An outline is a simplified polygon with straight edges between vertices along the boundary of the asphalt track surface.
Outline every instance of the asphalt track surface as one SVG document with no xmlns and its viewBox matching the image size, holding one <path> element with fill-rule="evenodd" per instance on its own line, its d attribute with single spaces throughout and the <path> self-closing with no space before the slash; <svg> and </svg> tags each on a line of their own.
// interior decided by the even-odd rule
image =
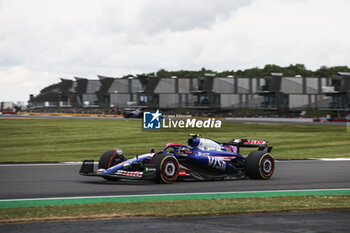
<svg viewBox="0 0 350 233">
<path fill-rule="evenodd" d="M 78 174 L 80 165 L 54 164 L 0 164 L 0 199 L 37 198 L 54 197 L 95 196 L 176 193 L 254 191 L 279 190 L 326 189 L 350 188 L 350 161 L 297 160 L 292 161 L 277 161 L 274 176 L 269 180 L 252 180 L 248 179 L 231 181 L 191 182 L 179 182 L 169 185 L 157 184 L 151 181 L 136 181 L 122 180 L 118 182 L 108 182 L 98 177 L 85 177 Z M 142 218 L 120 219 L 33 223 L 15 224 L 0 224 L 0 232 L 25 232 L 32 233 L 50 232 L 54 233 L 67 232 L 87 232 L 91 233 L 98 232 L 350 232 L 350 210 L 341 210 L 337 211 L 286 212 L 274 213 L 236 214 L 238 215 L 171 218 Z"/>
<path fill-rule="evenodd" d="M 350 188 L 350 161 L 295 160 L 290 161 L 277 161 L 275 172 L 272 178 L 268 180 L 253 180 L 249 179 L 226 181 L 188 181 L 176 182 L 170 185 L 157 184 L 152 181 L 124 180 L 113 182 L 106 181 L 99 177 L 85 177 L 78 174 L 80 165 L 54 164 L 0 164 L 0 199 L 52 198 L 53 197 L 77 197 L 100 196 L 129 195 L 154 194 L 189 193 L 218 192 L 255 191 L 282 190 L 325 189 Z"/>
<path fill-rule="evenodd" d="M 350 210 L 343 210 L 341 211 L 320 211 L 304 212 L 270 213 L 246 214 L 219 216 L 191 217 L 179 218 L 148 218 L 126 219 L 95 220 L 83 221 L 59 222 L 50 222 L 0 225 L 0 232 L 7 232 L 46 233 L 48 232 L 53 233 L 86 232 L 90 233 L 113 232 L 133 232 L 137 233 L 144 232 L 199 232 L 203 233 L 210 232 L 277 232 L 349 232 L 350 228 Z"/>
</svg>

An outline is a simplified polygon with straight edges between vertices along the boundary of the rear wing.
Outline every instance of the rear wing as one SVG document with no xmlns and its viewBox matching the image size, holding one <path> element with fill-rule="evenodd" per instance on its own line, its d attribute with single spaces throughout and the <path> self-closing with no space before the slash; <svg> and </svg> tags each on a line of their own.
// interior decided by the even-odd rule
<svg viewBox="0 0 350 233">
<path fill-rule="evenodd" d="M 228 144 L 231 145 L 236 146 L 239 150 L 239 147 L 249 147 L 254 148 L 258 147 L 260 149 L 258 150 L 263 150 L 269 152 L 271 152 L 272 149 L 273 148 L 268 146 L 269 142 L 269 141 L 256 140 L 244 139 L 231 139 Z"/>
</svg>

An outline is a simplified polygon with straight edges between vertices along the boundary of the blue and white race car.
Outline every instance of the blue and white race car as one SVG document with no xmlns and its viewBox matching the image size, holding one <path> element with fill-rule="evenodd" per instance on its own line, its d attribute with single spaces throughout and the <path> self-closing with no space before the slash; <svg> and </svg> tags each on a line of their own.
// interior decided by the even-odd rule
<svg viewBox="0 0 350 233">
<path fill-rule="evenodd" d="M 272 147 L 268 146 L 268 141 L 242 139 L 232 139 L 227 143 L 220 143 L 208 138 L 198 138 L 198 134 L 191 134 L 188 140 L 188 145 L 173 143 L 167 144 L 163 150 L 156 152 L 153 150 L 149 153 L 141 155 L 128 159 L 124 155 L 123 151 L 118 148 L 103 153 L 98 164 L 98 170 L 94 171 L 94 160 L 85 160 L 83 163 L 79 173 L 85 176 L 99 176 L 110 181 L 117 181 L 121 179 L 137 179 L 154 180 L 159 183 L 165 183 L 170 184 L 177 180 L 185 179 L 206 180 L 223 180 L 240 179 L 248 177 L 254 179 L 269 179 L 273 174 L 275 167 L 274 160 L 271 154 Z M 254 147 L 259 149 L 252 152 L 247 156 L 240 154 L 240 147 Z"/>
</svg>

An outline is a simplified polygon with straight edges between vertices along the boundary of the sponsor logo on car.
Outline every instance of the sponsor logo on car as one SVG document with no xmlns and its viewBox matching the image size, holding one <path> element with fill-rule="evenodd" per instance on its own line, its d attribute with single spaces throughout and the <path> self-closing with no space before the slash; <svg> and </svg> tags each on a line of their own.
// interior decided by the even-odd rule
<svg viewBox="0 0 350 233">
<path fill-rule="evenodd" d="M 241 143 L 243 142 L 245 144 L 255 144 L 259 145 L 262 144 L 266 144 L 266 141 L 253 140 L 249 140 L 235 139 L 234 142 L 237 143 Z"/>
<path fill-rule="evenodd" d="M 145 170 L 145 172 L 155 172 L 156 170 L 156 168 L 150 168 L 146 167 Z"/>
<path fill-rule="evenodd" d="M 84 161 L 83 164 L 88 165 L 94 164 L 94 161 Z"/>
<path fill-rule="evenodd" d="M 198 152 L 198 156 L 208 156 L 211 154 L 208 152 Z"/>
<path fill-rule="evenodd" d="M 144 172 L 137 172 L 127 171 L 121 170 L 117 170 L 116 174 L 119 175 L 129 176 L 134 177 L 142 177 L 143 173 Z"/>
<path fill-rule="evenodd" d="M 219 170 L 223 170 L 223 172 L 226 168 L 226 162 L 222 161 L 221 159 L 216 157 L 208 156 L 208 166 L 212 167 Z"/>
<path fill-rule="evenodd" d="M 265 142 L 263 141 L 252 140 L 248 140 L 248 142 L 246 143 L 251 144 L 265 144 Z"/>
<path fill-rule="evenodd" d="M 186 176 L 186 171 L 184 170 L 180 170 L 178 176 Z"/>
</svg>

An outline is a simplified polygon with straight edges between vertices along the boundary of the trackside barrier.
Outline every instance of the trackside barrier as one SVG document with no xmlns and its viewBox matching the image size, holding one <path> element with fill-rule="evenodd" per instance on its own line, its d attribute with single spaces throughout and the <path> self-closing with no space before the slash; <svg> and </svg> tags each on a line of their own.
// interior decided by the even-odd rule
<svg viewBox="0 0 350 233">
<path fill-rule="evenodd" d="M 119 114 L 112 114 L 114 115 L 108 114 L 84 114 L 66 113 L 46 113 L 28 112 L 19 112 L 16 114 L 20 115 L 24 115 L 43 116 L 68 116 L 87 117 L 123 117 L 123 115 Z M 192 116 L 194 117 L 189 117 L 189 119 L 194 119 L 192 118 L 199 119 L 205 119 L 214 118 L 218 120 L 224 120 L 227 118 L 225 117 L 210 117 Z M 175 119 L 184 119 L 184 117 L 172 117 Z"/>
<path fill-rule="evenodd" d="M 84 114 L 66 113 L 43 113 L 25 112 L 20 112 L 17 114 L 22 115 L 31 115 L 35 116 L 39 115 L 52 116 L 67 116 L 88 117 L 123 117 L 123 115 L 117 114 L 112 114 L 114 115 L 108 114 Z"/>
</svg>

